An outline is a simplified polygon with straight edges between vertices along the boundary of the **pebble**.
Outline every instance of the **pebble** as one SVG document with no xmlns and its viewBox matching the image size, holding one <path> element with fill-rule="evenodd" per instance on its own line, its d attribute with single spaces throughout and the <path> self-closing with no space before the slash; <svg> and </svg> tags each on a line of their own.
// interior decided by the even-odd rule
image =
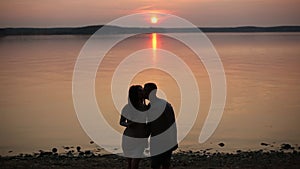
<svg viewBox="0 0 300 169">
<path fill-rule="evenodd" d="M 89 155 L 93 153 L 89 150 L 87 150 L 83 153 L 85 153 L 85 155 Z"/>
<path fill-rule="evenodd" d="M 53 153 L 51 152 L 40 151 L 39 157 L 51 156 Z"/>
<path fill-rule="evenodd" d="M 52 148 L 52 152 L 55 153 L 57 153 L 58 149 L 57 151 L 57 148 Z"/>
<path fill-rule="evenodd" d="M 220 143 L 218 144 L 220 147 L 224 147 L 226 145 L 224 143 Z"/>
<path fill-rule="evenodd" d="M 266 143 L 261 143 L 262 146 L 268 146 L 270 144 Z"/>
<path fill-rule="evenodd" d="M 81 149 L 81 147 L 79 146 L 77 146 L 76 149 L 79 153 Z"/>
<path fill-rule="evenodd" d="M 281 149 L 286 150 L 293 149 L 293 147 L 289 144 L 284 143 L 284 144 L 281 145 Z"/>
<path fill-rule="evenodd" d="M 79 152 L 79 157 L 83 157 L 84 156 L 84 152 Z"/>
</svg>

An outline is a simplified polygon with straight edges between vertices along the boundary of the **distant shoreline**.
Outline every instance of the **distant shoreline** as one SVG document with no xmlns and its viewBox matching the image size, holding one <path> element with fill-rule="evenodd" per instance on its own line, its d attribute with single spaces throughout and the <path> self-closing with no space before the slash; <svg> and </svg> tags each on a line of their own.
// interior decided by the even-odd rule
<svg viewBox="0 0 300 169">
<path fill-rule="evenodd" d="M 103 25 L 95 25 L 93 26 L 75 27 L 39 28 L 0 28 L 0 36 L 23 35 L 91 35 L 95 33 L 99 29 L 103 27 Z M 300 26 L 283 26 L 265 27 L 245 26 L 240 27 L 199 27 L 200 30 L 205 33 L 240 33 L 273 32 L 300 32 Z M 106 34 L 118 34 L 139 33 L 189 33 L 198 32 L 199 30 L 192 28 L 138 28 L 110 26 L 105 26 L 105 28 L 109 28 L 102 31 Z"/>
</svg>

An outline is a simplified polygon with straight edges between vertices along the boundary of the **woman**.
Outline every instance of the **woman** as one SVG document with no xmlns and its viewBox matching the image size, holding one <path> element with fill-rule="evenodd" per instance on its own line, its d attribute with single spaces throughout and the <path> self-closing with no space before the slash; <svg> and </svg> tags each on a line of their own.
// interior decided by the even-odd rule
<svg viewBox="0 0 300 169">
<path fill-rule="evenodd" d="M 146 111 L 146 107 L 144 98 L 144 94 L 142 86 L 138 85 L 134 85 L 130 87 L 129 92 L 128 104 L 124 106 L 121 113 L 120 124 L 126 128 L 123 133 L 122 142 L 122 147 L 124 154 L 124 156 L 128 157 L 128 169 L 138 169 L 140 160 L 143 157 L 144 151 L 148 144 L 148 137 L 149 135 L 147 131 L 146 120 L 146 114 L 143 112 Z"/>
</svg>

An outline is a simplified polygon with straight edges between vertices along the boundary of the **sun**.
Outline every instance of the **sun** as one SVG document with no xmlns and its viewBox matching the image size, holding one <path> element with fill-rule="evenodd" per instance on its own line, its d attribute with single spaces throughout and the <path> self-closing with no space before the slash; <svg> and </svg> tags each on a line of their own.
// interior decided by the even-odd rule
<svg viewBox="0 0 300 169">
<path fill-rule="evenodd" d="M 156 24 L 158 22 L 158 18 L 154 16 L 152 17 L 151 18 L 151 23 Z"/>
</svg>

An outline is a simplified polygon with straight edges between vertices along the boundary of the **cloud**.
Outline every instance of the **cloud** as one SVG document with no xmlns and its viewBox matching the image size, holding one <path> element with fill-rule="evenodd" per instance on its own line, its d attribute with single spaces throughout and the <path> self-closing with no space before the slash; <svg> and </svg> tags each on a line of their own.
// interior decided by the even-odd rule
<svg viewBox="0 0 300 169">
<path fill-rule="evenodd" d="M 148 5 L 140 7 L 139 7 L 135 9 L 132 10 L 132 13 L 162 13 L 170 14 L 174 13 L 170 10 L 164 10 L 156 8 L 154 5 Z"/>
</svg>

